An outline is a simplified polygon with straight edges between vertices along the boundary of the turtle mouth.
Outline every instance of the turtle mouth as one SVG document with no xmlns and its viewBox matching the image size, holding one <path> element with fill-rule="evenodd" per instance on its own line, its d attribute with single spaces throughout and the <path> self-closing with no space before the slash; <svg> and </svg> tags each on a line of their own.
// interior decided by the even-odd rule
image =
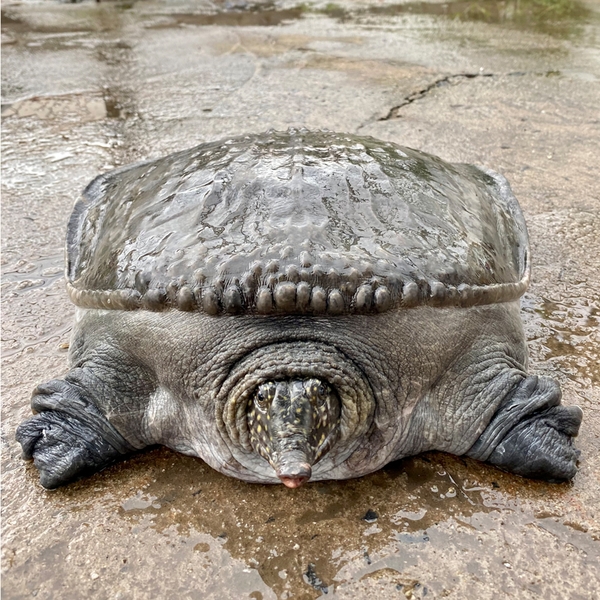
<svg viewBox="0 0 600 600">
<path fill-rule="evenodd" d="M 279 477 L 282 483 L 287 487 L 292 489 L 297 488 L 304 484 L 310 477 L 299 477 L 301 476 L 292 477 L 282 476 L 280 475 Z"/>
<path fill-rule="evenodd" d="M 277 476 L 286 487 L 294 489 L 299 487 L 310 480 L 312 473 L 311 465 L 305 460 L 287 460 L 280 466 L 275 469 Z"/>
</svg>

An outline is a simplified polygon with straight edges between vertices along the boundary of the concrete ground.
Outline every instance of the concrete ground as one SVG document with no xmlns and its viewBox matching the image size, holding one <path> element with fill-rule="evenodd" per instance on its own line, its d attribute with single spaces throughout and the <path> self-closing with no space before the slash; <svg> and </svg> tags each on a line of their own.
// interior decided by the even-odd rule
<svg viewBox="0 0 600 600">
<path fill-rule="evenodd" d="M 441 598 L 598 599 L 600 587 L 600 384 L 598 317 L 600 302 L 600 220 L 599 3 L 564 0 L 302 3 L 111 1 L 71 3 L 2 1 L 2 360 L 3 524 L 2 593 L 4 599 L 305 598 Z M 565 404 L 579 404 L 586 413 L 579 438 L 581 468 L 573 483 L 560 485 L 528 481 L 474 461 L 433 453 L 402 461 L 360 480 L 312 484 L 296 490 L 248 484 L 217 474 L 199 460 L 158 449 L 142 453 L 95 476 L 51 493 L 39 486 L 34 466 L 22 462 L 13 431 L 28 414 L 32 387 L 64 372 L 73 311 L 62 281 L 64 231 L 72 205 L 84 185 L 99 172 L 225 136 L 293 125 L 356 132 L 418 148 L 451 161 L 478 163 L 503 173 L 510 181 L 528 220 L 533 254 L 533 283 L 522 304 L 533 373 L 553 376 L 562 384 Z"/>
</svg>

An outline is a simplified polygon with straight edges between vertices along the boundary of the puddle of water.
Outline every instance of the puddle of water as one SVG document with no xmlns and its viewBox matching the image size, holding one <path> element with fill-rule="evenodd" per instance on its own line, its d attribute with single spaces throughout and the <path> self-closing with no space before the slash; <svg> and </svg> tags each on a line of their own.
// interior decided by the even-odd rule
<svg viewBox="0 0 600 600">
<path fill-rule="evenodd" d="M 162 15 L 163 22 L 149 24 L 146 28 L 153 29 L 169 28 L 180 26 L 207 26 L 230 27 L 249 27 L 276 26 L 300 19 L 307 12 L 307 7 L 303 5 L 286 9 L 276 9 L 270 3 L 260 5 L 250 5 L 243 10 L 235 9 L 212 13 L 189 13 Z"/>
<path fill-rule="evenodd" d="M 36 573 L 17 555 L 11 574 L 27 572 L 26 581 L 38 585 L 42 574 L 47 574 L 52 560 L 58 560 L 53 590 L 63 572 L 84 569 L 82 584 L 97 580 L 95 595 L 114 594 L 123 582 L 143 590 L 154 590 L 157 573 L 185 590 L 199 588 L 205 595 L 191 593 L 188 597 L 259 598 L 316 598 L 325 595 L 337 598 L 390 597 L 411 598 L 470 597 L 455 585 L 464 583 L 476 596 L 486 585 L 507 583 L 520 598 L 542 597 L 555 582 L 532 576 L 559 558 L 563 569 L 555 575 L 567 597 L 578 582 L 591 580 L 598 543 L 574 514 L 566 517 L 563 500 L 571 497 L 570 486 L 528 482 L 472 461 L 431 453 L 392 464 L 380 472 L 358 480 L 313 483 L 297 490 L 246 483 L 215 473 L 201 461 L 160 448 L 137 455 L 89 479 L 36 498 L 52 516 L 52 533 L 35 559 Z M 93 567 L 77 556 L 82 546 L 97 548 Z M 70 542 L 58 548 L 51 540 L 69 538 Z M 7 553 L 16 547 L 14 538 L 7 540 Z M 526 594 L 534 578 L 536 594 Z M 545 509 L 533 511 L 527 501 Z M 27 467 L 32 480 L 36 476 L 33 467 Z M 99 522 L 93 532 L 87 524 Z"/>
<path fill-rule="evenodd" d="M 348 21 L 356 21 L 366 24 L 374 18 L 387 18 L 406 15 L 428 15 L 463 21 L 482 22 L 509 27 L 533 30 L 559 37 L 569 37 L 578 33 L 583 22 L 591 16 L 592 12 L 580 2 L 573 0 L 506 0 L 502 2 L 495 0 L 459 0 L 446 2 L 412 2 L 393 4 L 372 5 L 366 8 L 350 9 L 342 4 L 330 3 L 319 11 L 343 22 Z"/>
<path fill-rule="evenodd" d="M 541 538 L 547 544 L 562 544 L 567 537 L 567 544 L 580 559 L 578 566 L 593 576 L 595 569 L 596 543 L 585 535 L 569 533 L 564 525 L 551 518 L 536 520 L 518 509 L 511 516 L 511 522 L 507 523 L 501 512 L 475 513 L 468 517 L 450 518 L 406 539 L 399 539 L 386 547 L 382 553 L 374 554 L 366 565 L 354 560 L 344 565 L 336 575 L 341 598 L 352 598 L 352 594 L 344 594 L 345 588 L 365 580 L 371 585 L 377 580 L 386 581 L 391 588 L 404 593 L 407 598 L 472 597 L 474 586 L 498 578 L 504 581 L 504 585 L 494 584 L 495 591 L 513 586 L 515 597 L 526 598 L 548 597 L 544 592 L 545 576 L 540 574 L 542 560 L 549 562 L 546 547 L 538 545 Z M 452 590 L 458 572 L 471 582 L 466 584 L 467 590 Z M 520 555 L 517 544 L 526 543 L 532 550 L 529 556 Z M 582 589 L 581 599 L 594 597 Z M 454 554 L 456 562 L 447 561 L 448 554 Z M 484 535 L 487 543 L 485 548 L 480 542 Z M 555 578 L 560 581 L 562 573 L 555 572 Z M 571 586 L 578 596 L 578 584 Z M 547 582 L 553 590 L 556 583 Z M 564 590 L 566 597 L 572 597 L 568 591 Z M 447 555 L 442 561 L 439 554 Z"/>
<path fill-rule="evenodd" d="M 302 593 L 328 593 L 341 582 L 359 579 L 382 568 L 369 567 L 383 553 L 397 554 L 399 548 L 431 547 L 429 530 L 453 519 L 464 528 L 477 529 L 477 515 L 518 507 L 518 503 L 505 494 L 514 484 L 514 478 L 474 462 L 433 453 L 399 461 L 368 477 L 346 481 L 319 482 L 291 491 L 283 487 L 249 484 L 225 477 L 211 470 L 199 460 L 187 457 L 175 457 L 163 448 L 152 452 L 151 473 L 143 487 L 121 503 L 120 516 L 137 528 L 147 527 L 157 532 L 172 532 L 175 525 L 179 536 L 186 537 L 193 531 L 209 535 L 235 558 L 246 561 L 249 567 L 257 570 L 265 584 L 280 597 Z M 531 482 L 531 489 L 551 497 L 564 493 L 563 487 Z M 351 563 L 353 573 L 344 575 L 344 568 Z M 405 577 L 396 584 L 411 587 Z M 364 571 L 356 572 L 356 564 L 364 566 Z M 114 468 L 125 469 L 125 464 Z"/>
<path fill-rule="evenodd" d="M 331 2 L 326 4 L 299 3 L 295 6 L 282 8 L 271 2 L 248 2 L 242 1 L 201 3 L 194 8 L 199 12 L 182 12 L 178 14 L 155 12 L 151 18 L 159 18 L 162 22 L 148 24 L 151 29 L 184 25 L 201 26 L 231 26 L 235 27 L 274 26 L 297 20 L 312 12 L 326 15 L 344 22 L 349 21 L 367 22 L 371 19 L 381 17 L 390 18 L 406 15 L 428 15 L 464 21 L 482 22 L 539 31 L 562 37 L 570 35 L 576 31 L 578 26 L 592 15 L 592 11 L 578 0 L 505 0 L 501 2 L 494 0 L 458 0 L 443 2 L 429 2 L 425 1 L 394 3 L 374 3 L 364 6 Z M 126 1 L 107 4 L 90 2 L 75 6 L 71 3 L 52 3 L 45 6 L 46 18 L 37 18 L 32 24 L 22 20 L 10 8 L 2 10 L 2 25 L 4 31 L 17 34 L 33 31 L 51 33 L 71 33 L 108 30 L 118 25 L 119 13 L 136 8 L 136 1 Z"/>
<path fill-rule="evenodd" d="M 522 312 L 528 335 L 528 344 L 536 359 L 536 363 L 553 371 L 565 373 L 572 380 L 597 386 L 600 382 L 600 325 L 599 321 L 600 307 L 597 302 L 589 298 L 573 296 L 558 300 L 537 297 L 529 293 L 524 296 L 522 303 Z"/>
<path fill-rule="evenodd" d="M 122 11 L 134 7 L 134 2 L 127 3 L 126 2 L 87 2 L 83 3 L 61 2 L 49 2 L 37 3 L 36 10 L 28 13 L 26 19 L 18 12 L 19 4 L 12 6 L 3 7 L 1 12 L 2 32 L 9 37 L 9 43 L 24 43 L 33 48 L 41 44 L 36 40 L 31 40 L 27 37 L 31 32 L 46 34 L 85 34 L 91 32 L 101 32 L 113 30 L 119 28 Z"/>
</svg>

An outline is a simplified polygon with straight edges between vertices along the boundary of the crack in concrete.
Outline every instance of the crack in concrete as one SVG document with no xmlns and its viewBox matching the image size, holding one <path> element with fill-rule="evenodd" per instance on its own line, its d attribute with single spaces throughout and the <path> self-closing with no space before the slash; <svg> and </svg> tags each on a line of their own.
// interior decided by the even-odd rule
<svg viewBox="0 0 600 600">
<path fill-rule="evenodd" d="M 548 70 L 550 71 L 530 73 L 522 71 L 516 71 L 503 74 L 481 72 L 475 73 L 460 73 L 441 77 L 425 87 L 412 93 L 404 98 L 401 103 L 391 108 L 386 115 L 377 119 L 377 121 L 385 121 L 400 117 L 400 111 L 403 107 L 423 98 L 432 90 L 438 87 L 449 84 L 456 80 L 467 79 L 472 79 L 480 77 L 491 78 L 503 76 L 517 76 L 534 75 L 550 77 L 560 75 L 560 71 Z M 363 128 L 366 123 L 358 128 Z"/>
<path fill-rule="evenodd" d="M 423 88 L 412 93 L 404 98 L 404 100 L 399 104 L 391 108 L 386 115 L 376 120 L 381 121 L 385 121 L 400 117 L 399 112 L 403 107 L 423 98 L 432 90 L 443 85 L 448 84 L 457 79 L 471 79 L 479 77 L 493 77 L 496 75 L 492 73 L 460 73 L 458 74 L 450 75 L 440 78 Z"/>
</svg>

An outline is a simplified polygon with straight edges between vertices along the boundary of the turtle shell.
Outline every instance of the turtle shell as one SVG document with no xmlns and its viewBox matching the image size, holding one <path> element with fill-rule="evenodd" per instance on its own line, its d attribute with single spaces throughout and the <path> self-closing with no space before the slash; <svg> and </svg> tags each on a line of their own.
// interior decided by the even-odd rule
<svg viewBox="0 0 600 600">
<path fill-rule="evenodd" d="M 85 190 L 69 222 L 67 238 L 67 276 L 70 295 L 76 305 L 99 308 L 164 310 L 169 308 L 203 311 L 207 313 L 274 313 L 341 314 L 380 311 L 426 304 L 467 306 L 517 299 L 526 289 L 529 277 L 527 233 L 521 211 L 505 179 L 495 173 L 464 164 L 450 164 L 428 154 L 369 137 L 291 129 L 286 132 L 270 132 L 208 143 L 152 161 L 122 168 L 97 177 Z"/>
</svg>

